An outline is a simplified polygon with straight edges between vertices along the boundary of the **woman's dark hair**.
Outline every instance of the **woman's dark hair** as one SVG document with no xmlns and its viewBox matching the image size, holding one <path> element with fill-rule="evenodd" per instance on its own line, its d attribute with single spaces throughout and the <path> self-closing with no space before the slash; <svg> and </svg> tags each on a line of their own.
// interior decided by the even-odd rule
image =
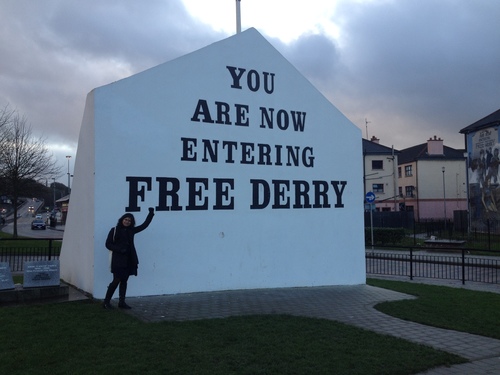
<svg viewBox="0 0 500 375">
<path fill-rule="evenodd" d="M 133 215 L 129 213 L 126 213 L 119 218 L 117 226 L 122 226 L 123 219 L 128 218 L 126 217 L 130 218 L 131 222 L 131 227 L 135 227 L 135 219 Z"/>
</svg>

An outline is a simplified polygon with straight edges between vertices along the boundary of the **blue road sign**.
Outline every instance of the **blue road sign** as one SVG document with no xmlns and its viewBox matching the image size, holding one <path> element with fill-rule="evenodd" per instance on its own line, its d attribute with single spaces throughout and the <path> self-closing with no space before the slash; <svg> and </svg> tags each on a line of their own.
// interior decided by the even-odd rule
<svg viewBox="0 0 500 375">
<path fill-rule="evenodd" d="M 368 203 L 370 203 L 374 202 L 376 198 L 374 193 L 373 192 L 370 192 L 366 193 L 366 194 L 365 198 Z"/>
</svg>

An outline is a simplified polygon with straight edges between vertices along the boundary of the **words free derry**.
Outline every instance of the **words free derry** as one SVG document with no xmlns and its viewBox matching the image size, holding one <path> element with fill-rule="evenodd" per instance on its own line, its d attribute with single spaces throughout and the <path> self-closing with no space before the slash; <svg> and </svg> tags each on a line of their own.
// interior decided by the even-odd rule
<svg viewBox="0 0 500 375">
<path fill-rule="evenodd" d="M 235 210 L 234 191 L 236 187 L 234 178 L 189 177 L 182 181 L 175 177 L 156 177 L 154 183 L 153 177 L 137 176 L 126 176 L 129 187 L 129 201 L 126 212 L 140 211 L 139 201 L 144 201 L 147 191 L 152 191 L 152 183 L 157 184 L 158 198 L 157 211 L 206 210 Z M 201 139 L 186 137 L 180 137 L 181 149 L 180 161 L 187 163 L 219 163 L 249 165 L 314 168 L 315 157 L 313 147 L 305 146 L 246 142 L 228 139 Z M 253 210 L 271 209 L 336 208 L 344 207 L 342 196 L 348 181 L 330 180 L 295 180 L 273 179 L 269 180 L 252 178 L 247 181 L 251 186 L 251 195 L 248 202 L 248 207 Z M 194 107 L 191 123 L 244 127 L 251 127 L 250 105 L 218 101 L 210 102 L 200 98 Z M 261 107 L 257 108 L 260 121 L 259 128 L 280 131 L 304 132 L 306 124 L 306 112 L 294 110 Z M 226 66 L 231 89 L 258 92 L 263 90 L 267 95 L 273 95 L 276 74 L 230 66 Z M 181 186 L 185 189 L 183 202 L 180 197 Z"/>
</svg>

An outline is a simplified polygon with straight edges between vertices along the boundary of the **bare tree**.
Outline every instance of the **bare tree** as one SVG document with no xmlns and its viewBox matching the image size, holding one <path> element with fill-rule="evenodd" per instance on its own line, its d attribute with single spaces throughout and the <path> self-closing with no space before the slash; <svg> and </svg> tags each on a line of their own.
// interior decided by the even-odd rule
<svg viewBox="0 0 500 375">
<path fill-rule="evenodd" d="M 1 109 L 0 110 L 0 145 L 3 149 L 4 143 L 6 139 L 7 129 L 14 115 L 14 111 L 10 109 L 8 105 L 6 105 Z"/>
<path fill-rule="evenodd" d="M 19 198 L 25 196 L 30 192 L 34 181 L 47 178 L 61 175 L 61 167 L 57 166 L 53 158 L 45 144 L 45 139 L 41 137 L 37 138 L 33 136 L 31 126 L 27 124 L 27 120 L 25 116 L 21 116 L 15 111 L 8 111 L 6 107 L 3 113 L 7 115 L 7 119 L 0 128 L 0 176 L 5 184 L 4 188 L 8 194 L 12 197 L 14 212 L 14 228 L 13 235 L 17 238 L 17 203 Z"/>
<path fill-rule="evenodd" d="M 10 109 L 7 103 L 0 111 L 0 153 L 6 146 L 6 137 L 8 125 L 9 125 L 13 115 L 14 111 Z M 0 194 L 5 193 L 7 189 L 6 187 L 7 185 L 2 177 L 1 169 L 3 166 L 2 160 L 0 158 Z M 1 158 L 1 153 L 0 156 Z"/>
</svg>

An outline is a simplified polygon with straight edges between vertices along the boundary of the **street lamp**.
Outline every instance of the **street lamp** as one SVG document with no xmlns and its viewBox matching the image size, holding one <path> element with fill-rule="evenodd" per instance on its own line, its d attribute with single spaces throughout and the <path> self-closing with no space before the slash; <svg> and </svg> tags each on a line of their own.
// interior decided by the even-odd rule
<svg viewBox="0 0 500 375">
<path fill-rule="evenodd" d="M 447 218 L 446 211 L 446 201 L 445 184 L 445 168 L 443 165 L 442 169 L 443 177 L 443 196 L 444 214 L 444 229 L 446 233 L 446 216 Z"/>
<path fill-rule="evenodd" d="M 68 194 L 70 190 L 70 164 L 70 160 L 71 156 L 67 155 L 66 157 L 68 161 L 68 173 L 67 171 L 68 179 Z"/>
<path fill-rule="evenodd" d="M 55 210 L 56 205 L 55 201 L 56 203 L 56 183 L 55 185 L 56 178 L 53 177 L 52 180 L 53 178 L 53 202 L 54 210 Z"/>
</svg>

